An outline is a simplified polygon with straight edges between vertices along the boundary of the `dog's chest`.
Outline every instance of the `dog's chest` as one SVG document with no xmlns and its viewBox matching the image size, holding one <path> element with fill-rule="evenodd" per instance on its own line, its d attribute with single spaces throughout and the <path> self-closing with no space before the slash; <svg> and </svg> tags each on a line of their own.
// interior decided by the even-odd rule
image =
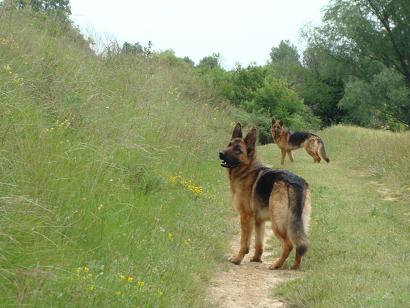
<svg viewBox="0 0 410 308">
<path fill-rule="evenodd" d="M 252 170 L 237 180 L 231 180 L 231 187 L 232 199 L 235 209 L 242 213 L 246 213 L 249 214 L 253 213 L 252 201 L 255 181 L 259 173 L 255 171 L 257 170 Z"/>
<path fill-rule="evenodd" d="M 233 195 L 232 197 L 234 208 L 240 212 L 247 212 L 251 211 L 251 203 L 250 205 L 251 197 L 251 193 L 250 189 L 245 190 L 237 189 Z"/>
<path fill-rule="evenodd" d="M 276 137 L 275 142 L 279 148 L 286 148 L 288 145 L 287 136 L 286 134 L 281 134 L 277 139 Z"/>
</svg>

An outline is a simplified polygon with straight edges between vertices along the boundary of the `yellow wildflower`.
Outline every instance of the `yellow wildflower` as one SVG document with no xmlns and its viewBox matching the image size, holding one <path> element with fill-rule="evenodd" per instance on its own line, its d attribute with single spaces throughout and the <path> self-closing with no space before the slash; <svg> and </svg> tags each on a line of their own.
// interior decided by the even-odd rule
<svg viewBox="0 0 410 308">
<path fill-rule="evenodd" d="M 3 68 L 4 71 L 9 74 L 12 74 L 12 70 L 10 65 L 8 64 L 6 65 L 4 65 Z"/>
<path fill-rule="evenodd" d="M 132 282 L 134 280 L 133 277 L 129 276 L 127 279 L 128 282 Z"/>
<path fill-rule="evenodd" d="M 180 185 L 181 186 L 186 190 L 194 194 L 195 196 L 200 197 L 204 197 L 211 200 L 215 199 L 212 195 L 206 194 L 203 188 L 203 187 L 195 185 L 190 179 L 184 179 L 182 175 L 179 173 L 178 175 L 170 176 L 169 177 L 169 181 L 174 184 Z"/>
<path fill-rule="evenodd" d="M 128 279 L 127 278 L 125 275 L 121 274 L 119 274 L 119 279 L 120 281 L 124 281 Z"/>
<path fill-rule="evenodd" d="M 145 282 L 143 281 L 138 281 L 137 284 L 138 287 L 143 287 L 145 284 Z"/>
</svg>

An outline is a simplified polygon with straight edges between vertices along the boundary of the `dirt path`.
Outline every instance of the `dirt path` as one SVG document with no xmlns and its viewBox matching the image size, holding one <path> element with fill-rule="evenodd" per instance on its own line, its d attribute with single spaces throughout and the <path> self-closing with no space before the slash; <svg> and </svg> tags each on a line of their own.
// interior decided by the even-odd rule
<svg viewBox="0 0 410 308">
<path fill-rule="evenodd" d="M 390 189 L 383 183 L 375 181 L 371 181 L 370 183 L 374 185 L 376 188 L 377 192 L 381 195 L 383 200 L 385 201 L 394 202 L 398 200 L 398 199 L 394 194 L 394 192 Z"/>
<path fill-rule="evenodd" d="M 267 244 L 273 236 L 270 223 L 266 223 L 265 236 L 265 251 L 262 257 L 263 263 L 250 262 L 249 259 L 253 252 L 253 246 L 250 252 L 239 266 L 229 263 L 229 270 L 220 272 L 216 275 L 211 282 L 208 290 L 207 299 L 214 306 L 233 308 L 240 307 L 285 307 L 284 302 L 277 298 L 272 298 L 272 290 L 277 284 L 289 279 L 295 278 L 300 275 L 296 273 L 292 274 L 288 271 L 273 271 L 268 269 L 269 265 L 275 258 L 272 256 L 270 246 Z M 240 236 L 238 235 L 231 240 L 231 254 L 238 252 Z"/>
</svg>

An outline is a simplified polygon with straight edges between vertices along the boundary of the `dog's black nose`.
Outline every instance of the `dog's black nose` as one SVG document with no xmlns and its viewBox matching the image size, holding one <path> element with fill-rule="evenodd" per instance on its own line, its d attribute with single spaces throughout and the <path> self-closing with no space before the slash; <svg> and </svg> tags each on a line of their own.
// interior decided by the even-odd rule
<svg viewBox="0 0 410 308">
<path fill-rule="evenodd" d="M 220 151 L 219 153 L 219 157 L 222 161 L 223 160 L 225 159 L 225 155 L 224 152 Z"/>
</svg>

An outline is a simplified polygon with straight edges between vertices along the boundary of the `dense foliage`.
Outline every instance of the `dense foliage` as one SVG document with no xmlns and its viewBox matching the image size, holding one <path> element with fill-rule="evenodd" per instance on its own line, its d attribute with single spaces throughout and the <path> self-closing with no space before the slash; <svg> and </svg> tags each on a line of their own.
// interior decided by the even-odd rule
<svg viewBox="0 0 410 308">
<path fill-rule="evenodd" d="M 316 79 L 329 85 L 336 95 L 333 104 L 341 111 L 339 121 L 372 127 L 387 127 L 393 129 L 409 128 L 410 120 L 410 2 L 403 0 L 333 0 L 327 8 L 321 26 L 310 31 L 307 35 L 309 46 L 305 53 L 307 68 L 316 73 Z"/>
<path fill-rule="evenodd" d="M 231 71 L 227 71 L 222 68 L 219 62 L 219 55 L 215 54 L 211 57 L 207 57 L 202 60 L 196 68 L 199 75 L 214 91 L 216 95 L 228 101 L 251 115 L 251 118 L 260 118 L 257 120 L 248 123 L 256 125 L 260 128 L 260 139 L 261 143 L 266 143 L 271 141 L 270 132 L 270 126 L 272 117 L 283 119 L 290 128 L 297 129 L 316 129 L 320 127 L 320 121 L 318 117 L 314 116 L 310 108 L 304 104 L 303 100 L 296 92 L 293 85 L 288 83 L 286 79 L 280 78 L 277 74 L 278 70 L 273 65 L 259 66 L 254 64 L 244 67 L 237 65 L 235 69 Z"/>
<path fill-rule="evenodd" d="M 60 14 L 66 17 L 71 15 L 71 8 L 69 0 L 5 0 L 3 5 L 7 7 L 12 7 L 18 9 L 22 9 L 28 7 L 35 11 L 43 11 L 49 13 L 55 13 Z"/>
<path fill-rule="evenodd" d="M 271 50 L 269 63 L 262 66 L 251 65 L 246 68 L 239 66 L 233 71 L 224 71 L 218 61 L 218 55 L 204 58 L 198 66 L 201 75 L 218 94 L 247 111 L 282 118 L 293 128 L 300 126 L 313 129 L 320 123 L 317 118 L 325 125 L 336 123 L 349 123 L 367 127 L 384 128 L 395 130 L 409 129 L 410 121 L 410 2 L 403 0 L 332 0 L 326 9 L 321 26 L 303 31 L 307 44 L 301 59 L 296 47 L 290 41 L 283 41 Z"/>
</svg>

